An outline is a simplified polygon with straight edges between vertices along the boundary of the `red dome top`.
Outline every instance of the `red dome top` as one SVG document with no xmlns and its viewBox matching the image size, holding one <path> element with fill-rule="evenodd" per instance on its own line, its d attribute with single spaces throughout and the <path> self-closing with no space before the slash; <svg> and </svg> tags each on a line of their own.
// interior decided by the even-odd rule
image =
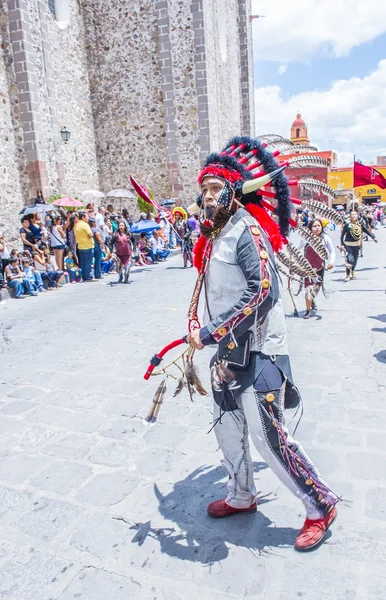
<svg viewBox="0 0 386 600">
<path fill-rule="evenodd" d="M 295 120 L 292 125 L 292 127 L 305 127 L 306 125 L 304 121 L 301 117 L 301 115 L 302 114 L 298 113 Z"/>
</svg>

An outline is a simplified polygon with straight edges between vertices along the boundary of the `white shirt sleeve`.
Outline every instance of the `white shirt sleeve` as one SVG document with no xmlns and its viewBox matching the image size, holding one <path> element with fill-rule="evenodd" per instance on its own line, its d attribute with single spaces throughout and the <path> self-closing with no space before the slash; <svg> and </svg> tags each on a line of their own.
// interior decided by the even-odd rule
<svg viewBox="0 0 386 600">
<path fill-rule="evenodd" d="M 331 239 L 327 234 L 324 234 L 324 238 L 326 247 L 329 254 L 329 264 L 330 264 L 334 265 L 336 259 L 336 255 L 332 240 Z"/>
</svg>

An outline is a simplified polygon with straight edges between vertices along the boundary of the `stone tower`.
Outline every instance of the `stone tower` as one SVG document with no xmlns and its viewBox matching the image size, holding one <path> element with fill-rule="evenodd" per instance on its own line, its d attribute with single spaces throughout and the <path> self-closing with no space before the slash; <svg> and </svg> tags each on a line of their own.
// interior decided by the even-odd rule
<svg viewBox="0 0 386 600">
<path fill-rule="evenodd" d="M 236 133 L 251 134 L 254 122 L 253 99 L 251 26 L 249 20 L 250 0 L 133 0 L 129 3 L 125 0 L 82 0 L 89 65 L 91 96 L 94 117 L 99 174 L 102 190 L 127 186 L 130 172 L 146 184 L 157 197 L 175 197 L 189 203 L 196 194 L 196 178 L 200 163 L 211 150 L 217 149 Z"/>
<path fill-rule="evenodd" d="M 307 126 L 302 118 L 300 113 L 298 113 L 295 120 L 292 125 L 291 130 L 291 134 L 290 139 L 294 144 L 301 145 L 309 145 L 308 132 Z"/>
<path fill-rule="evenodd" d="M 148 186 L 156 198 L 177 197 L 189 203 L 196 194 L 196 176 L 201 162 L 211 150 L 218 150 L 233 134 L 252 134 L 254 124 L 251 25 L 249 21 L 250 0 L 107 0 L 0 0 L 0 166 L 2 177 L 0 189 L 0 231 L 17 233 L 18 212 L 35 197 L 37 189 L 42 189 L 46 198 L 52 194 L 79 195 L 87 189 L 108 191 L 114 188 L 128 188 L 130 174 Z M 70 141 L 64 145 L 59 132 L 65 125 L 71 132 Z"/>
</svg>

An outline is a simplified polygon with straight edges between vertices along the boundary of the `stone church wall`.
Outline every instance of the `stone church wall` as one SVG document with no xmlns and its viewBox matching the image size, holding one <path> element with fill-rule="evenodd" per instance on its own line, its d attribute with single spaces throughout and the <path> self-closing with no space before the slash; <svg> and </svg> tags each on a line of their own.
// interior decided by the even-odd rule
<svg viewBox="0 0 386 600">
<path fill-rule="evenodd" d="M 23 142 L 13 58 L 10 44 L 8 24 L 8 12 L 6 0 L 0 0 L 0 33 L 2 42 L 0 48 L 0 230 L 4 235 L 6 239 L 11 241 L 17 237 L 20 221 L 19 212 L 23 206 L 23 198 L 28 199 L 28 176 L 26 166 L 26 160 L 23 147 Z"/>
<path fill-rule="evenodd" d="M 164 114 L 164 96 L 159 55 L 157 2 L 150 0 L 133 1 L 129 3 L 125 0 L 114 0 L 96 3 L 92 0 L 83 0 L 84 21 L 86 25 L 91 95 L 96 135 L 98 160 L 101 189 L 106 192 L 113 188 L 128 188 L 130 174 L 149 187 L 156 197 L 167 197 L 169 188 L 168 182 Z"/>
<path fill-rule="evenodd" d="M 204 0 L 204 13 L 207 71 L 210 141 L 211 150 L 217 151 L 233 136 L 241 133 L 240 56 L 238 26 L 238 4 L 233 0 Z"/>
</svg>

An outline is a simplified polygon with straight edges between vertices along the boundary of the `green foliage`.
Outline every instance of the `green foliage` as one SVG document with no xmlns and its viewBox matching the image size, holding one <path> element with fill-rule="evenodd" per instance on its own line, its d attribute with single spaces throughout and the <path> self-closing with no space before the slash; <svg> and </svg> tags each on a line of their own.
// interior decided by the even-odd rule
<svg viewBox="0 0 386 600">
<path fill-rule="evenodd" d="M 49 202 L 50 204 L 54 201 L 63 197 L 62 196 L 61 194 L 56 194 L 58 195 L 51 195 L 48 200 L 48 204 Z"/>
<path fill-rule="evenodd" d="M 156 210 L 152 205 L 145 201 L 138 195 L 137 196 L 137 205 L 140 212 L 143 212 L 147 214 L 151 212 L 155 212 Z M 153 201 L 154 197 L 153 193 L 149 190 L 148 191 L 150 197 Z"/>
</svg>

